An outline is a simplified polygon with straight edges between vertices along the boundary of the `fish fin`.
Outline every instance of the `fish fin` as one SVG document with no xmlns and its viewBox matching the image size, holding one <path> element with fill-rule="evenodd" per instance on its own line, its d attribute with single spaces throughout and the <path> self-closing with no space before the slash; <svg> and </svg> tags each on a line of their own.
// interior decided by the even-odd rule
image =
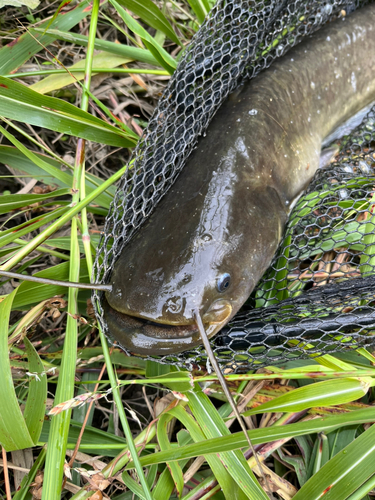
<svg viewBox="0 0 375 500">
<path fill-rule="evenodd" d="M 333 160 L 339 151 L 339 146 L 335 144 L 321 150 L 320 158 L 319 163 L 319 168 L 327 168 Z M 293 210 L 300 198 L 304 192 L 303 190 L 291 201 L 288 207 L 289 214 Z"/>
<path fill-rule="evenodd" d="M 343 123 L 324 139 L 322 143 L 322 149 L 329 145 L 334 141 L 343 137 L 350 134 L 354 129 L 362 123 L 366 116 L 370 111 L 373 106 L 375 105 L 375 101 L 373 101 Z"/>
<path fill-rule="evenodd" d="M 319 168 L 325 168 L 329 166 L 330 164 L 334 159 L 338 153 L 339 151 L 339 146 L 336 144 L 334 144 L 321 150 L 319 165 Z"/>
<path fill-rule="evenodd" d="M 303 190 L 291 201 L 288 207 L 289 214 L 294 208 L 304 192 L 304 190 Z"/>
</svg>

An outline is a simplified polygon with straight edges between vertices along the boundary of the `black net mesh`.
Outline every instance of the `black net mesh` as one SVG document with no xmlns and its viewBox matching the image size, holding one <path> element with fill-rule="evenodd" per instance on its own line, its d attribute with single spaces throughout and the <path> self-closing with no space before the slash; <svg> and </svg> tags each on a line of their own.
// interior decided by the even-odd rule
<svg viewBox="0 0 375 500">
<path fill-rule="evenodd" d="M 291 214 L 282 243 L 272 264 L 242 310 L 211 342 L 219 361 L 236 369 L 255 365 L 259 366 L 286 359 L 359 347 L 371 342 L 375 318 L 372 295 L 375 258 L 375 246 L 373 205 L 374 177 L 375 114 L 372 109 L 356 129 L 340 140 L 340 150 L 332 165 L 318 171 L 308 189 Z M 215 112 L 228 94 L 236 88 L 242 79 L 254 77 L 303 38 L 337 16 L 348 15 L 366 2 L 326 1 L 229 1 L 219 0 L 185 52 L 158 105 L 141 140 L 135 150 L 127 173 L 121 181 L 107 219 L 95 262 L 94 281 L 108 283 L 113 265 L 121 251 L 173 183 L 195 145 L 199 135 L 203 134 Z M 180 354 L 154 358 L 165 363 L 173 362 L 190 367 L 206 361 L 206 355 L 201 347 Z M 108 333 L 101 306 L 102 293 L 94 292 L 94 304 L 101 327 Z"/>
</svg>

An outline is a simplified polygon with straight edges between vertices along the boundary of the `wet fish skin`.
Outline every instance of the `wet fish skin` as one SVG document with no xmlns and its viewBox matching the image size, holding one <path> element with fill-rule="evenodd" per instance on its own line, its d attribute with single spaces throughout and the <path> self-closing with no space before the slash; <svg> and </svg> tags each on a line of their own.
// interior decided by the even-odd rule
<svg viewBox="0 0 375 500">
<path fill-rule="evenodd" d="M 293 202 L 308 184 L 318 167 L 322 141 L 343 122 L 375 99 L 375 5 L 370 5 L 343 19 L 337 20 L 302 42 L 257 77 L 230 96 L 220 108 L 177 180 L 139 231 L 124 249 L 114 266 L 111 278 L 112 292 L 107 292 L 104 311 L 110 334 L 121 346 L 137 354 L 169 354 L 186 350 L 201 343 L 192 314 L 192 309 L 199 308 L 209 336 L 213 336 L 233 317 L 246 300 L 269 265 L 278 245 Z M 228 288 L 219 291 L 221 284 L 227 275 L 231 277 Z"/>
</svg>

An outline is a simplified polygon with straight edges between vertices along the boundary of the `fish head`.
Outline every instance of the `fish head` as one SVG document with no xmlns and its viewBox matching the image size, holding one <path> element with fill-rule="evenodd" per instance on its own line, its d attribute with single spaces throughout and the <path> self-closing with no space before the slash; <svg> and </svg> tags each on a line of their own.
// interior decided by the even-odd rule
<svg viewBox="0 0 375 500">
<path fill-rule="evenodd" d="M 247 299 L 268 265 L 280 239 L 282 226 L 285 221 L 285 212 L 275 190 L 267 187 L 270 178 L 248 176 L 246 147 L 244 139 L 217 160 L 213 151 L 197 164 L 195 156 L 186 165 L 172 188 L 161 201 L 149 218 L 122 251 L 114 265 L 110 282 L 113 291 L 105 293 L 104 313 L 110 335 L 129 351 L 141 354 L 166 354 L 183 351 L 202 343 L 193 312 L 199 310 L 208 337 L 212 337 L 232 318 Z"/>
<path fill-rule="evenodd" d="M 210 224 L 202 220 L 192 224 L 193 215 L 186 221 L 177 220 L 170 216 L 166 218 L 162 225 L 152 220 L 141 229 L 124 249 L 114 266 L 110 282 L 113 291 L 106 293 L 104 311 L 110 335 L 129 351 L 138 354 L 167 354 L 183 351 L 202 343 L 192 311 L 198 309 L 208 336 L 212 337 L 233 317 L 247 299 L 266 267 L 278 243 L 271 226 L 277 218 L 273 213 L 269 220 L 263 215 L 262 219 L 268 231 L 263 231 L 263 238 L 257 242 L 253 233 L 259 229 L 254 226 L 251 230 L 243 228 L 240 215 L 235 212 L 233 220 L 226 220 L 227 224 L 214 226 L 214 218 L 210 217 Z"/>
<path fill-rule="evenodd" d="M 239 309 L 251 291 L 251 278 L 244 273 L 241 264 L 235 256 L 236 241 L 217 241 L 212 233 L 207 232 L 192 238 L 183 237 L 184 231 L 173 231 L 173 240 L 158 239 L 150 246 L 146 227 L 124 250 L 115 264 L 111 279 L 112 291 L 106 293 L 106 303 L 105 308 L 109 329 L 113 337 L 119 340 L 121 345 L 133 352 L 148 354 L 156 349 L 159 354 L 172 351 L 182 350 L 201 343 L 192 310 L 199 310 L 209 338 L 219 331 Z"/>
</svg>

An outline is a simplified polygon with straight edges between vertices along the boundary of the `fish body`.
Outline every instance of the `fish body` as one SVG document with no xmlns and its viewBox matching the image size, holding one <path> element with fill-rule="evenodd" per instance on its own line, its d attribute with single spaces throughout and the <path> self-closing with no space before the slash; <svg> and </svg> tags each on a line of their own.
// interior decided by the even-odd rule
<svg viewBox="0 0 375 500">
<path fill-rule="evenodd" d="M 129 351 L 140 354 L 167 354 L 184 351 L 201 343 L 192 311 L 198 308 L 209 336 L 213 336 L 233 317 L 247 299 L 269 265 L 279 243 L 292 205 L 308 184 L 318 167 L 323 140 L 347 119 L 375 100 L 375 5 L 371 5 L 326 26 L 291 50 L 266 70 L 234 93 L 223 103 L 174 184 L 139 231 L 124 249 L 114 266 L 111 278 L 112 291 L 105 294 L 104 311 L 110 335 Z"/>
</svg>

